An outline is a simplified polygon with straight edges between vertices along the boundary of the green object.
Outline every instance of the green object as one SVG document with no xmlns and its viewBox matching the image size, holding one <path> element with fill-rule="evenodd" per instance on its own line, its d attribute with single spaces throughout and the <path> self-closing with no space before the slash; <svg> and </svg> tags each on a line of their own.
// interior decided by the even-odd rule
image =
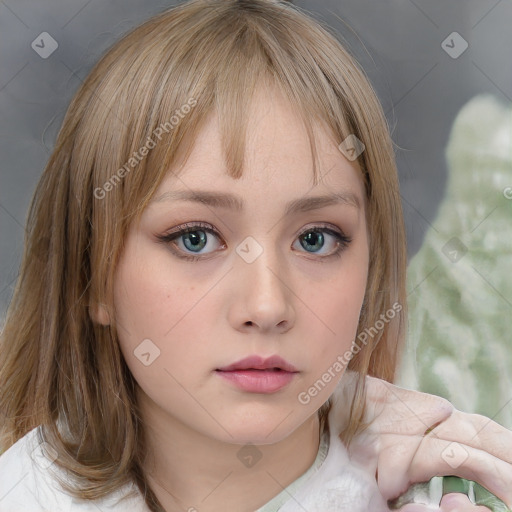
<svg viewBox="0 0 512 512">
<path fill-rule="evenodd" d="M 502 501 L 497 498 L 486 489 L 477 483 L 474 483 L 474 490 L 476 499 L 475 503 L 479 505 L 485 506 L 494 512 L 510 512 L 510 510 Z"/>
<path fill-rule="evenodd" d="M 470 493 L 472 490 L 472 486 L 473 482 L 456 477 L 443 477 L 443 496 L 450 493 L 460 493 L 468 495 L 473 502 L 475 500 L 471 498 Z"/>
<path fill-rule="evenodd" d="M 453 476 L 435 477 L 428 482 L 413 484 L 405 493 L 395 500 L 389 502 L 388 505 L 391 510 L 397 510 L 407 504 L 412 503 L 422 504 L 428 506 L 439 506 L 443 496 L 452 493 L 461 493 L 467 495 L 471 502 L 477 505 L 485 506 L 493 512 L 512 512 L 506 505 L 506 504 L 478 483 Z"/>
</svg>

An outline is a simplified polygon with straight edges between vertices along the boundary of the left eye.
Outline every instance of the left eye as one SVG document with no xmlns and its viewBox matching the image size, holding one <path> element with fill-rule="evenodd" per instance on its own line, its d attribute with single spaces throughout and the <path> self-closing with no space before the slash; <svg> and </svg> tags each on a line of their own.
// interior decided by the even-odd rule
<svg viewBox="0 0 512 512">
<path fill-rule="evenodd" d="M 316 227 L 308 230 L 299 235 L 298 241 L 303 248 L 308 252 L 316 254 L 321 254 L 325 256 L 336 254 L 342 250 L 350 241 L 349 239 L 340 233 L 331 229 L 323 227 L 323 228 Z M 324 249 L 324 252 L 320 252 Z"/>
</svg>

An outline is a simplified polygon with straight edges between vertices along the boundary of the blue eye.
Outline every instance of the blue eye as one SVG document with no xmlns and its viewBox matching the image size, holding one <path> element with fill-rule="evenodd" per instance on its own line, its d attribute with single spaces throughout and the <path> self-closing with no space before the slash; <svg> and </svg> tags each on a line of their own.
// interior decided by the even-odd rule
<svg viewBox="0 0 512 512">
<path fill-rule="evenodd" d="M 174 253 L 180 258 L 191 261 L 196 261 L 205 258 L 220 248 L 225 248 L 226 244 L 220 242 L 220 236 L 211 225 L 202 223 L 188 223 L 177 227 L 172 233 L 157 235 L 157 239 L 163 243 L 171 245 Z M 296 240 L 307 253 L 321 255 L 321 260 L 333 256 L 341 256 L 342 251 L 347 247 L 351 240 L 342 233 L 325 226 L 316 226 L 302 232 Z"/>
<path fill-rule="evenodd" d="M 199 255 L 213 252 L 220 247 L 225 247 L 225 245 L 212 243 L 209 241 L 215 241 L 215 239 L 220 237 L 214 229 L 209 225 L 198 223 L 190 223 L 178 227 L 178 230 L 168 234 L 156 236 L 160 241 L 177 247 L 178 251 L 183 254 L 177 254 L 181 257 L 192 261 L 200 259 L 200 256 L 187 255 L 187 250 Z M 208 247 L 211 251 L 202 251 Z"/>
<path fill-rule="evenodd" d="M 323 247 L 325 240 L 324 235 L 320 232 L 311 231 L 301 236 L 300 241 L 301 244 L 304 249 L 309 250 L 307 246 L 314 246 L 319 249 Z"/>
<path fill-rule="evenodd" d="M 189 250 L 194 252 L 198 252 L 202 250 L 206 246 L 207 240 L 206 231 L 194 231 L 186 233 L 182 235 L 182 239 L 185 247 Z"/>
<path fill-rule="evenodd" d="M 326 227 L 322 227 L 318 226 L 304 231 L 298 238 L 302 247 L 308 252 L 314 254 L 321 254 L 325 257 L 334 256 L 340 256 L 344 248 L 347 247 L 351 240 L 342 233 Z M 324 249 L 324 252 L 320 252 Z"/>
</svg>

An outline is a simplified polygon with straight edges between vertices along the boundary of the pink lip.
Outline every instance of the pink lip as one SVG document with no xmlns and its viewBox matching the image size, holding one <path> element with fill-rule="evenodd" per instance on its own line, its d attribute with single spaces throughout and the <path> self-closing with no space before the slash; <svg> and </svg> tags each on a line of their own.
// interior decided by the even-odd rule
<svg viewBox="0 0 512 512">
<path fill-rule="evenodd" d="M 249 369 L 262 370 L 277 368 L 289 372 L 296 372 L 299 370 L 278 355 L 274 355 L 267 358 L 263 358 L 257 355 L 252 355 L 229 365 L 218 369 L 220 371 L 224 371 L 245 370 Z"/>
<path fill-rule="evenodd" d="M 265 359 L 257 355 L 253 355 L 229 365 L 215 370 L 219 375 L 233 383 L 239 388 L 245 391 L 256 393 L 272 393 L 281 389 L 289 383 L 298 371 L 295 367 L 283 359 L 279 356 L 275 355 Z"/>
</svg>

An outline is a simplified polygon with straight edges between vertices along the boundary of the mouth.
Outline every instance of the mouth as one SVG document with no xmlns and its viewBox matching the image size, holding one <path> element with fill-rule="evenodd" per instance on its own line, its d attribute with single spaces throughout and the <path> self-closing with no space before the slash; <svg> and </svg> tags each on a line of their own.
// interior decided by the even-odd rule
<svg viewBox="0 0 512 512">
<path fill-rule="evenodd" d="M 273 393 L 284 388 L 300 372 L 292 364 L 286 361 L 279 356 L 272 356 L 266 359 L 259 356 L 250 356 L 234 363 L 215 370 L 217 374 L 225 379 L 239 389 L 247 392 L 256 393 Z"/>
</svg>

